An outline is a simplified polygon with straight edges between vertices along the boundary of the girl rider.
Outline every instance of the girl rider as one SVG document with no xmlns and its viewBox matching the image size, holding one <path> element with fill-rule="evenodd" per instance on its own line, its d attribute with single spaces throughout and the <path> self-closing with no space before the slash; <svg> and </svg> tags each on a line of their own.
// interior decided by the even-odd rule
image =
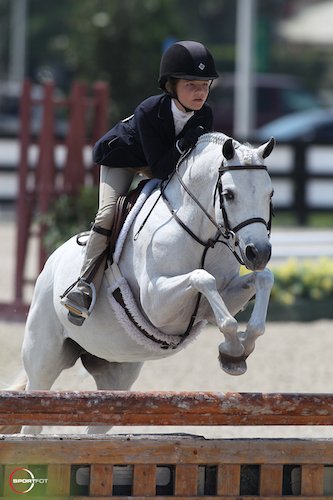
<svg viewBox="0 0 333 500">
<path fill-rule="evenodd" d="M 141 172 L 150 177 L 165 179 L 174 169 L 181 154 L 195 145 L 201 134 L 212 130 L 212 110 L 206 103 L 212 81 L 218 77 L 212 55 L 203 44 L 192 41 L 181 41 L 170 46 L 163 55 L 160 64 L 159 84 L 164 94 L 148 97 L 135 110 L 133 115 L 117 124 L 96 143 L 93 152 L 94 162 L 100 165 L 99 208 L 87 243 L 84 261 L 78 281 L 62 298 L 61 302 L 68 310 L 68 320 L 80 327 L 91 311 L 93 288 L 98 292 L 104 273 L 106 254 L 114 216 L 116 202 L 119 196 L 127 194 L 135 174 Z"/>
</svg>

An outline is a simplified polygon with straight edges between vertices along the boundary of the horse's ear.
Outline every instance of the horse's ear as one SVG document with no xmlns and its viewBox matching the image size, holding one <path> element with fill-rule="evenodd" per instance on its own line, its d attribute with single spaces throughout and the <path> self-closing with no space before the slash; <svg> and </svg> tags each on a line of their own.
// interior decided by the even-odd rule
<svg viewBox="0 0 333 500">
<path fill-rule="evenodd" d="M 233 144 L 233 140 L 230 138 L 228 138 L 223 144 L 222 149 L 223 155 L 227 160 L 231 160 L 234 156 L 235 152 Z"/>
<path fill-rule="evenodd" d="M 272 136 L 271 139 L 269 141 L 258 148 L 258 154 L 264 159 L 268 157 L 271 153 L 275 145 L 275 140 Z"/>
</svg>

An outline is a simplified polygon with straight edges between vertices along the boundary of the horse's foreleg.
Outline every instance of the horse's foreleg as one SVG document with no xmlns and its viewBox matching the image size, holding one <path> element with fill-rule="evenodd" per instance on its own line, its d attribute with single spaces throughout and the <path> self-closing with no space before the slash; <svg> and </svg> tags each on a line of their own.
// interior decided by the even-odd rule
<svg viewBox="0 0 333 500">
<path fill-rule="evenodd" d="M 255 273 L 250 273 L 242 276 L 237 275 L 229 282 L 227 286 L 219 289 L 219 291 L 226 306 L 231 315 L 234 316 L 239 312 L 245 309 L 245 308 L 249 302 L 254 296 L 256 292 L 255 279 Z"/>
<path fill-rule="evenodd" d="M 202 293 L 209 303 L 214 314 L 216 323 L 218 327 L 225 337 L 225 341 L 222 348 L 229 356 L 241 356 L 244 350 L 242 345 L 237 336 L 237 322 L 229 312 L 217 289 L 215 278 L 208 272 L 202 269 L 198 269 L 187 274 L 170 277 L 160 277 L 154 281 L 148 289 L 148 293 L 141 296 L 141 303 L 145 312 L 152 323 L 166 333 L 177 334 L 184 329 L 184 325 L 188 324 L 189 318 L 195 303 L 198 292 Z"/>
<path fill-rule="evenodd" d="M 230 313 L 218 290 L 215 278 L 208 272 L 202 269 L 198 269 L 187 274 L 170 277 L 159 277 L 147 287 L 147 293 L 141 294 L 141 303 L 145 312 L 152 323 L 166 333 L 178 333 L 184 329 L 184 323 L 188 323 L 191 310 L 190 303 L 194 304 L 199 291 L 206 298 L 213 312 L 216 324 L 226 339 L 220 346 L 220 359 L 223 369 L 231 374 L 240 374 L 246 372 L 246 365 L 244 357 L 244 348 L 237 334 L 237 321 Z"/>
<path fill-rule="evenodd" d="M 214 278 L 204 280 L 205 286 L 200 288 L 200 280 L 197 280 L 196 286 L 206 297 L 211 307 L 216 320 L 217 325 L 224 335 L 226 340 L 219 347 L 221 364 L 223 369 L 228 373 L 234 375 L 240 375 L 246 371 L 246 364 L 245 360 L 254 349 L 256 339 L 264 333 L 268 305 L 271 289 L 273 285 L 273 275 L 269 269 L 265 269 L 264 271 L 251 273 L 247 275 L 234 278 L 222 292 L 223 300 L 216 289 Z M 237 322 L 230 314 L 235 314 L 243 308 L 254 295 L 256 296 L 254 308 L 246 329 L 245 333 L 237 332 Z M 203 277 L 202 273 L 197 276 Z"/>
<path fill-rule="evenodd" d="M 218 327 L 225 337 L 225 341 L 219 347 L 221 353 L 222 353 L 229 357 L 236 358 L 242 357 L 244 350 L 243 346 L 240 341 L 237 334 L 237 321 L 231 314 L 228 308 L 217 289 L 215 278 L 207 272 L 203 270 L 198 270 L 191 273 L 190 283 L 206 298 L 210 305 L 212 310 Z"/>
<path fill-rule="evenodd" d="M 271 291 L 274 281 L 274 277 L 271 271 L 267 268 L 260 272 L 255 272 L 253 273 L 255 280 L 255 289 L 256 297 L 252 313 L 247 326 L 246 331 L 242 335 L 241 340 L 247 357 L 255 348 L 255 342 L 258 337 L 264 334 L 268 305 Z"/>
<path fill-rule="evenodd" d="M 236 276 L 221 292 L 224 301 L 231 314 L 235 314 L 244 308 L 251 298 L 255 295 L 254 307 L 245 332 L 239 332 L 238 337 L 244 348 L 244 360 L 254 351 L 256 339 L 264 333 L 268 305 L 271 289 L 273 285 L 273 275 L 268 268 L 263 271 L 250 273 L 243 276 Z M 219 348 L 225 358 L 223 344 Z M 245 363 L 242 363 L 245 371 Z M 230 374 L 233 370 L 227 370 Z"/>
</svg>

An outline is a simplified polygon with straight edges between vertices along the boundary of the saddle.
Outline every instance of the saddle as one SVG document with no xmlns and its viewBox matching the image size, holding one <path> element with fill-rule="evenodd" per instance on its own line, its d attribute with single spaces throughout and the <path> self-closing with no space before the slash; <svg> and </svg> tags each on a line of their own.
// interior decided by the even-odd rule
<svg viewBox="0 0 333 500">
<path fill-rule="evenodd" d="M 115 250 L 117 241 L 125 220 L 135 204 L 146 183 L 150 181 L 150 179 L 144 179 L 138 184 L 136 188 L 132 190 L 126 195 L 119 197 L 116 204 L 114 220 L 110 236 L 109 243 L 105 251 L 100 256 L 94 265 L 90 277 L 92 280 L 106 255 L 111 264 L 113 260 L 113 254 Z M 86 246 L 89 237 L 90 231 L 85 231 L 78 234 L 76 239 L 78 246 Z M 107 268 L 107 262 L 104 267 Z"/>
<path fill-rule="evenodd" d="M 108 252 L 111 257 L 114 252 L 117 240 L 125 220 L 131 210 L 135 204 L 142 190 L 145 185 L 150 179 L 145 179 L 140 182 L 136 188 L 130 191 L 127 195 L 119 197 L 116 204 L 113 226 L 112 225 L 109 247 Z"/>
</svg>

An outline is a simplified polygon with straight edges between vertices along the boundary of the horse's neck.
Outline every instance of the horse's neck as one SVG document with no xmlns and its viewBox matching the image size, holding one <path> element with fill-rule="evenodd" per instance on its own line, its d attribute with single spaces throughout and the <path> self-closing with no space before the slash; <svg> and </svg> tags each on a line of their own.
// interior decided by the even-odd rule
<svg viewBox="0 0 333 500">
<path fill-rule="evenodd" d="M 179 174 L 186 186 L 195 194 L 198 199 L 208 207 L 212 201 L 210 194 L 214 192 L 218 176 L 218 168 L 221 162 L 221 155 L 220 151 L 213 147 L 205 148 L 202 146 L 195 149 L 192 153 L 179 167 Z"/>
<path fill-rule="evenodd" d="M 174 174 L 171 181 L 166 190 L 166 196 L 174 212 L 174 217 L 181 225 L 183 224 L 201 241 L 206 242 L 215 236 L 216 232 L 216 226 L 208 219 L 215 219 L 214 215 L 214 192 L 218 175 L 217 163 L 215 161 L 215 174 L 212 174 L 214 162 L 205 161 L 201 154 L 194 153 L 179 166 L 179 171 Z"/>
<path fill-rule="evenodd" d="M 179 173 L 174 175 L 171 190 L 171 195 L 176 208 L 183 212 L 191 220 L 201 218 L 203 212 L 199 205 L 203 206 L 210 215 L 213 215 L 214 209 L 213 205 L 214 201 L 214 192 L 218 174 L 217 163 L 213 161 L 209 162 L 206 156 L 199 153 L 194 153 L 179 166 Z M 211 167 L 215 163 L 216 168 L 214 173 Z M 186 192 L 186 188 L 191 193 L 192 197 Z M 187 187 L 184 189 L 183 183 Z M 198 199 L 198 203 L 194 202 Z"/>
</svg>

